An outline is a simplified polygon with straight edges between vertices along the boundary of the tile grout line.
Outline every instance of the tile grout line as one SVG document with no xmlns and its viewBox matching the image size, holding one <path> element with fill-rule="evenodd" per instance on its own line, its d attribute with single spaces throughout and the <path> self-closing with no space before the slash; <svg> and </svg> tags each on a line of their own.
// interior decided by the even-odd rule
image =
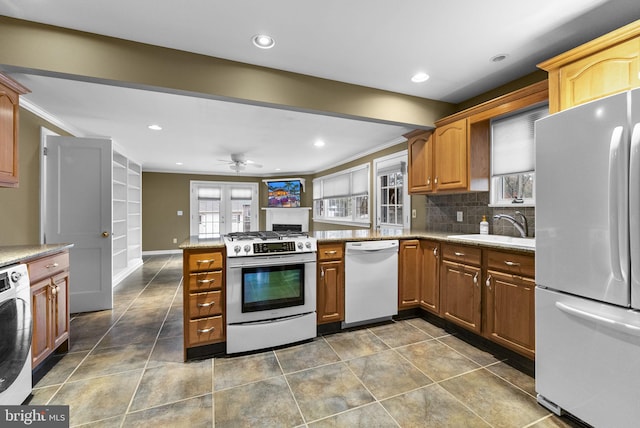
<svg viewBox="0 0 640 428">
<path fill-rule="evenodd" d="M 163 327 L 167 319 L 182 283 L 183 278 L 181 277 L 168 309 L 167 309 L 163 320 L 157 333 L 153 344 L 144 366 L 143 365 L 142 371 L 124 414 L 120 427 L 121 428 L 123 427 L 128 414 L 132 413 L 130 410 L 139 388 L 152 356 L 157 344 L 157 342 Z M 172 256 L 156 274 L 153 279 L 155 279 L 160 272 L 164 269 L 169 262 L 173 260 Z M 132 301 L 129 307 L 133 304 L 133 299 Z M 143 411 L 147 409 L 139 409 Z"/>
<path fill-rule="evenodd" d="M 277 354 L 274 350 L 270 350 L 272 351 L 280 368 L 283 377 L 285 381 L 298 410 L 303 422 L 303 424 L 306 428 L 308 426 L 308 422 L 305 416 L 302 411 L 297 399 L 287 378 L 287 376 Z"/>
</svg>

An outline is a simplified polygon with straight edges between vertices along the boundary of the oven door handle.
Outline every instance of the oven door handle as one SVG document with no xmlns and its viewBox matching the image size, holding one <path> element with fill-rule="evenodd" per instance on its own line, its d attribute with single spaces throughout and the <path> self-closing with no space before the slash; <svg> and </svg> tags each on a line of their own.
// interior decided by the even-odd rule
<svg viewBox="0 0 640 428">
<path fill-rule="evenodd" d="M 270 266 L 293 264 L 298 264 L 315 263 L 315 254 L 312 258 L 306 259 L 300 259 L 300 255 L 293 254 L 291 255 L 269 256 L 260 256 L 248 257 L 239 259 L 235 258 L 232 260 L 227 258 L 227 266 L 232 269 L 235 268 Z"/>
</svg>

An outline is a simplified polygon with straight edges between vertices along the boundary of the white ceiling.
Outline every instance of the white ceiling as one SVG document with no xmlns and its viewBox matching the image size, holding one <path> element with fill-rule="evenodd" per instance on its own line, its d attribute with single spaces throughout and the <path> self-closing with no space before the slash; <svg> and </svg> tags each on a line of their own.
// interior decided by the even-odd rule
<svg viewBox="0 0 640 428">
<path fill-rule="evenodd" d="M 270 1 L 152 0 L 59 0 L 47 3 L 41 0 L 0 0 L 1 15 L 121 38 L 432 99 L 457 103 L 534 71 L 538 62 L 640 18 L 640 2 L 633 0 L 540 0 L 525 2 L 509 0 L 464 1 L 404 0 L 393 2 L 386 0 L 274 0 Z M 391 144 L 410 128 L 195 98 L 34 75 L 14 74 L 15 78 L 33 91 L 24 98 L 52 115 L 82 136 L 109 136 L 133 158 L 143 163 L 143 170 L 215 173 L 231 173 L 228 165 L 218 161 L 238 152 L 263 165 L 261 169 L 249 166 L 244 173 L 262 175 L 313 172 L 331 167 L 359 155 Z M 266 32 L 274 37 L 277 45 L 271 50 L 256 49 L 251 43 L 251 36 Z M 432 78 L 419 85 L 409 79 L 417 71 L 427 72 Z M 145 128 L 149 123 L 161 123 L 164 131 L 152 132 Z M 507 54 L 507 60 L 495 64 L 489 59 L 498 54 Z M 312 146 L 317 138 L 327 143 L 321 150 Z"/>
</svg>

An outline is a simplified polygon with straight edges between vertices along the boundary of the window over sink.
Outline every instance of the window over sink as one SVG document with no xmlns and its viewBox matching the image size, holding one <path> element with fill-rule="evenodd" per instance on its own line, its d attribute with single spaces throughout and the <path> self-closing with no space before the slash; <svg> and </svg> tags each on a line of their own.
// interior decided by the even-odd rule
<svg viewBox="0 0 640 428">
<path fill-rule="evenodd" d="M 491 125 L 491 206 L 535 206 L 535 166 L 534 127 L 535 121 L 548 115 L 548 104 L 520 111 L 508 115 L 493 119 Z"/>
</svg>

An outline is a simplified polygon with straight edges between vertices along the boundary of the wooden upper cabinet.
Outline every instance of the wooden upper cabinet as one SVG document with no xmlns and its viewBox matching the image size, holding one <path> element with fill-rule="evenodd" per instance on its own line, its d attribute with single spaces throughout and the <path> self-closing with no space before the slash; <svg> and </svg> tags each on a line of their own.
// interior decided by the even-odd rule
<svg viewBox="0 0 640 428">
<path fill-rule="evenodd" d="M 549 73 L 549 102 L 550 114 L 603 97 L 635 88 L 640 86 L 640 20 L 630 24 L 544 62 L 537 66 Z"/>
<path fill-rule="evenodd" d="M 18 187 L 18 136 L 19 96 L 30 91 L 6 75 L 0 74 L 0 187 Z"/>
<path fill-rule="evenodd" d="M 468 174 L 467 165 L 468 161 L 467 138 L 468 133 L 467 126 L 468 122 L 466 118 L 449 124 L 436 128 L 435 133 L 435 157 L 437 161 L 435 165 L 435 173 L 434 184 L 438 190 L 466 190 L 468 186 Z"/>
<path fill-rule="evenodd" d="M 431 192 L 433 189 L 433 133 L 430 131 L 421 131 L 408 137 L 408 157 L 410 167 L 409 170 L 409 193 L 420 193 Z"/>
</svg>

